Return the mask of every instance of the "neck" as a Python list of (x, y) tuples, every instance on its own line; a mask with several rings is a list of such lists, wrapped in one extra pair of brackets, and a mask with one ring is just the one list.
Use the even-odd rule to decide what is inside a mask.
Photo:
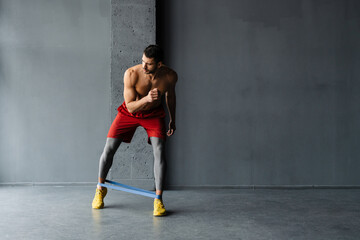
[(154, 73), (147, 74), (147, 75), (150, 79), (154, 79), (154, 78), (158, 72), (159, 70), (163, 65), (161, 62), (160, 64), (157, 68)]
[(145, 74), (147, 78), (151, 80), (154, 79), (155, 74), (156, 76), (156, 71), (155, 73)]

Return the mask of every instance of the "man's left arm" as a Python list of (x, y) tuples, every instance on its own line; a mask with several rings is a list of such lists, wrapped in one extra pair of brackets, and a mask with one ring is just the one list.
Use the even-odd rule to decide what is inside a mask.
[(165, 93), (167, 109), (168, 109), (170, 120), (169, 125), (169, 129), (167, 133), (167, 136), (169, 136), (173, 135), (176, 129), (175, 121), (176, 101), (175, 87), (177, 80), (177, 75), (175, 72), (169, 76), (169, 83), (170, 83), (168, 91)]

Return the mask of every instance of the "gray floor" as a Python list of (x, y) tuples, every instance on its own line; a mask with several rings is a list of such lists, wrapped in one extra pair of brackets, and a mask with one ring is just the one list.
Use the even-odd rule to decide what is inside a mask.
[(143, 239), (252, 239), (256, 240), (267, 239), (285, 240), (294, 239), (360, 239), (360, 190), (355, 189), (339, 190), (330, 189), (286, 190), (251, 190), (247, 189), (205, 190), (177, 190), (167, 191), (164, 197), (164, 202), (170, 216), (159, 218), (152, 217), (153, 199), (114, 190), (110, 190), (105, 200), (106, 208), (99, 210), (91, 210), (91, 202), (95, 191), (94, 187), (83, 186), (61, 187), (39, 186), (1, 186), (0, 191), (0, 239)]

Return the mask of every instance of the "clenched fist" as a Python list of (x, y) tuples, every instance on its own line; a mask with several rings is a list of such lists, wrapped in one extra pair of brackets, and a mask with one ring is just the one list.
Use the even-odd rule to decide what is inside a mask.
[(150, 101), (150, 103), (155, 101), (159, 99), (160, 97), (159, 90), (157, 88), (153, 88), (155, 89), (150, 90), (147, 96), (148, 100), (149, 103)]

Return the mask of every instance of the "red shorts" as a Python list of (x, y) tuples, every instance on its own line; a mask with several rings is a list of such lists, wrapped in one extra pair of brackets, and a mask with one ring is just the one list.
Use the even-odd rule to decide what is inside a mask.
[(165, 117), (165, 112), (161, 104), (158, 108), (146, 111), (140, 111), (132, 114), (127, 110), (125, 102), (118, 108), (118, 113), (111, 126), (108, 133), (107, 138), (120, 138), (123, 142), (130, 143), (137, 127), (140, 126), (144, 127), (148, 135), (148, 143), (151, 144), (150, 137), (157, 137), (162, 139), (166, 142), (166, 132), (164, 119)]

